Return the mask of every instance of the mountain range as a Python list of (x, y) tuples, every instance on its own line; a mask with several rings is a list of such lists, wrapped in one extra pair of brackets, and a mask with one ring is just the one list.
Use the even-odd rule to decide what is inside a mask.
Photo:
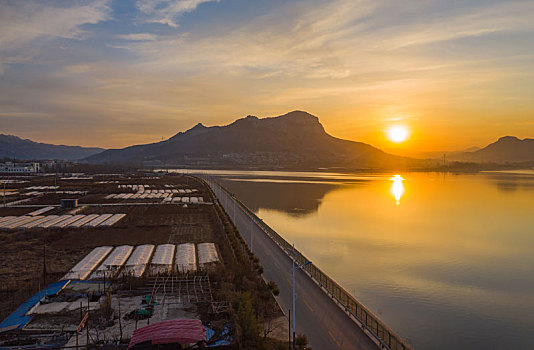
[[(328, 134), (317, 117), (302, 111), (294, 111), (277, 117), (261, 118), (250, 116), (239, 119), (228, 125), (207, 127), (200, 123), (186, 131), (180, 132), (168, 139), (160, 142), (132, 146), (120, 149), (89, 148), (46, 144), (22, 139), (15, 136), (0, 134), (0, 157), (23, 159), (53, 159), (76, 160), (96, 164), (129, 164), (149, 166), (264, 168), (265, 169), (317, 169), (326, 168), (343, 170), (403, 168), (415, 168), (422, 169), (435, 168), (442, 165), (441, 159), (416, 159), (392, 155), (365, 143), (340, 139)], [(473, 148), (447, 154), (447, 159), (451, 161), (478, 163), (521, 163), (534, 164), (534, 139), (521, 139), (511, 136), (506, 136), (483, 148)]]
[(22, 139), (16, 136), (10, 135), (0, 134), (0, 158), (15, 158), (21, 160), (35, 160), (56, 159), (73, 161), (74, 160), (79, 160), (103, 151), (105, 149), (99, 148), (89, 148), (74, 146), (56, 145), (36, 142), (26, 139)]

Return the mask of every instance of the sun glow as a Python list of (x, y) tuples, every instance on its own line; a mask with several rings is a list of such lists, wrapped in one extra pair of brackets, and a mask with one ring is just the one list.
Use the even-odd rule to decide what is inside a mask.
[(399, 125), (395, 126), (391, 126), (387, 131), (387, 135), (388, 137), (392, 142), (399, 143), (406, 141), (408, 139), (409, 133), (407, 127)]

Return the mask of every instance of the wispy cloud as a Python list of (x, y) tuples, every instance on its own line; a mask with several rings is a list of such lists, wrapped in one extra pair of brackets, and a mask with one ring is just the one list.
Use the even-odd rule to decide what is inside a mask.
[(128, 34), (118, 35), (114, 36), (118, 39), (132, 41), (153, 41), (157, 39), (158, 37), (157, 35), (149, 33), (131, 33), (133, 34)]
[(143, 13), (142, 20), (148, 23), (158, 23), (167, 25), (173, 27), (179, 27), (178, 20), (181, 15), (185, 13), (194, 11), (201, 3), (216, 2), (220, 0), (137, 0), (137, 8)]
[(29, 47), (30, 43), (34, 44), (37, 39), (41, 41), (55, 38), (78, 39), (86, 38), (89, 34), (82, 26), (89, 24), (96, 24), (110, 19), (112, 11), (107, 0), (95, 0), (80, 4), (76, 3), (69, 6), (54, 6), (40, 1), (0, 2), (0, 65), (5, 62), (29, 61), (36, 53), (36, 46)]
[(530, 20), (525, 14), (530, 13), (534, 13), (534, 2), (530, 1), (512, 2), (508, 1), (484, 8), (477, 8), (469, 10), (467, 13), (452, 15), (441, 18), (436, 18), (429, 20), (423, 20), (403, 27), (395, 26), (384, 31), (384, 34), (390, 36), (389, 44), (391, 49), (395, 49), (415, 45), (423, 45), (464, 38), (475, 37), (497, 33), (505, 33), (534, 30), (534, 21)]

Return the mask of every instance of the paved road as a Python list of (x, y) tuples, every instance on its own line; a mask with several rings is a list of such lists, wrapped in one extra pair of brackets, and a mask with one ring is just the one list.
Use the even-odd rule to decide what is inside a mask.
[[(347, 349), (378, 349), (377, 345), (340, 309), (330, 297), (302, 271), (297, 269), (296, 276), (296, 332), (306, 334), (310, 345), (314, 350)], [(275, 281), (280, 290), (279, 301), (286, 314), (292, 305), (292, 261), (278, 245), (262, 231), (262, 230), (254, 221), (253, 226), (253, 247), (255, 255), (259, 258), (264, 270), (264, 277), (270, 281)], [(251, 218), (236, 203), (235, 208), (235, 219), (237, 228), (250, 247)], [(214, 190), (230, 217), (234, 218), (234, 204), (231, 198), (222, 191), (215, 185)]]

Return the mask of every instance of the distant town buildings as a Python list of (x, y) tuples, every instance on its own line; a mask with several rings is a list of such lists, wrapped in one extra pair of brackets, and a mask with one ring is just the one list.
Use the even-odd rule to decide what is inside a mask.
[(0, 163), (0, 173), (36, 173), (40, 171), (40, 163), (36, 162), (24, 163), (4, 162), (6, 163)]

